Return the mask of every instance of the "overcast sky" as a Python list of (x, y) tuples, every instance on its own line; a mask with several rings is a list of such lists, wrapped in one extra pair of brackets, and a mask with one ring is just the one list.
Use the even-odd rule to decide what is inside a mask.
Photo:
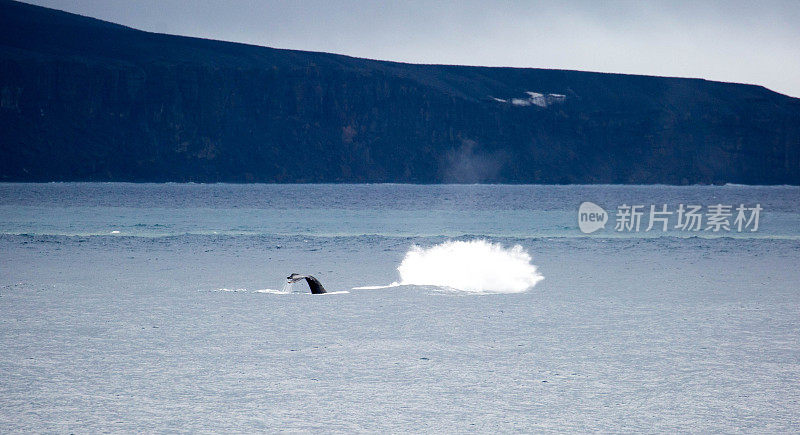
[(370, 58), (409, 62), (548, 68), (705, 78), (715, 80), (759, 84), (788, 95), (800, 97), (800, 0), (750, 1), (599, 1), (387, 1), (353, 0), (349, 1), (159, 0), (28, 0), (27, 2), (111, 21), (143, 30), (255, 44), (274, 47), (330, 52)]

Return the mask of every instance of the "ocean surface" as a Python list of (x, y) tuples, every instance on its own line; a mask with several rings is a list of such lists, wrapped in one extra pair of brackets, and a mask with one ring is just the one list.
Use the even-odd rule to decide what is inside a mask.
[[(50, 184), (0, 184), (0, 432), (140, 432), (369, 431), (520, 432), (543, 431), (664, 432), (799, 432), (800, 420), (800, 187), (720, 186), (328, 185), (252, 185), (58, 183)], [(608, 212), (606, 226), (588, 235), (579, 230), (578, 208), (588, 200)], [(703, 222), (697, 232), (677, 228), (679, 204), (701, 206)], [(331, 294), (311, 296), (305, 283), (285, 284), (285, 277), (293, 272), (315, 275)], [(639, 204), (644, 215), (639, 231), (614, 228), (623, 209)], [(706, 228), (715, 205), (730, 206), (729, 228)], [(647, 232), (650, 206), (671, 211), (665, 231), (660, 222)], [(746, 214), (759, 207), (758, 222), (735, 222), (740, 205)]]

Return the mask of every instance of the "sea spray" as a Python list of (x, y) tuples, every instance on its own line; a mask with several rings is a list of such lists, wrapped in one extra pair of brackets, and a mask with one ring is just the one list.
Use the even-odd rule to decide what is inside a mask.
[(535, 286), (543, 277), (531, 262), (532, 258), (522, 246), (516, 245), (508, 249), (497, 243), (492, 243), (483, 239), (467, 241), (449, 241), (426, 248), (414, 245), (408, 251), (398, 268), (400, 280), (387, 286), (356, 287), (355, 289), (370, 289), (394, 287), (401, 285), (417, 285), (432, 286), (476, 293), (516, 293), (523, 292)]

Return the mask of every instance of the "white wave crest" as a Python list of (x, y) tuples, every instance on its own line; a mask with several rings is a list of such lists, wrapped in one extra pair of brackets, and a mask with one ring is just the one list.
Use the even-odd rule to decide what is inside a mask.
[(364, 286), (354, 287), (351, 289), (356, 290), (368, 290), (383, 289), (400, 286), (401, 284), (398, 282), (394, 282), (388, 285), (380, 285)]
[[(516, 245), (508, 249), (499, 244), (480, 239), (469, 241), (449, 241), (427, 248), (413, 245), (407, 253), (397, 269), (401, 280), (384, 287), (403, 285), (435, 286), (443, 288), (475, 293), (519, 293), (530, 289), (544, 278), (531, 263), (532, 258), (522, 246)], [(376, 286), (362, 288), (382, 288)]]
[(253, 290), (253, 293), (259, 293), (278, 294), (290, 294), (291, 292), (292, 291), (284, 290), (280, 290), (272, 289), (266, 288), (268, 289), (263, 289)]
[(219, 288), (212, 291), (221, 292), (248, 293), (258, 293), (281, 294), (289, 294), (292, 292), (285, 289), (281, 290), (265, 288), (265, 289), (250, 290), (246, 288)]
[[(237, 292), (252, 293), (271, 294), (278, 295), (301, 294), (312, 294), (307, 292), (298, 292), (292, 291), (291, 285), (287, 285), (289, 286), (284, 286), (284, 288), (280, 290), (267, 288), (263, 289), (250, 290), (245, 288), (220, 288), (213, 291), (221, 292)], [(346, 294), (350, 291), (342, 290), (344, 291), (336, 291), (325, 293), (325, 295)]]

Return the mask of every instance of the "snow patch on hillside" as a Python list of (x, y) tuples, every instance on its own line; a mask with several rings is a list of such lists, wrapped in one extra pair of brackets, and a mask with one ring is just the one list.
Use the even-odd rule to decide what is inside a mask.
[[(560, 94), (545, 94), (537, 92), (526, 91), (527, 97), (517, 98), (510, 98), (510, 104), (523, 107), (533, 105), (544, 108), (557, 104), (564, 103), (566, 99), (566, 95)], [(500, 99), (502, 98), (490, 97), (495, 101), (505, 103), (509, 103), (509, 99)]]

